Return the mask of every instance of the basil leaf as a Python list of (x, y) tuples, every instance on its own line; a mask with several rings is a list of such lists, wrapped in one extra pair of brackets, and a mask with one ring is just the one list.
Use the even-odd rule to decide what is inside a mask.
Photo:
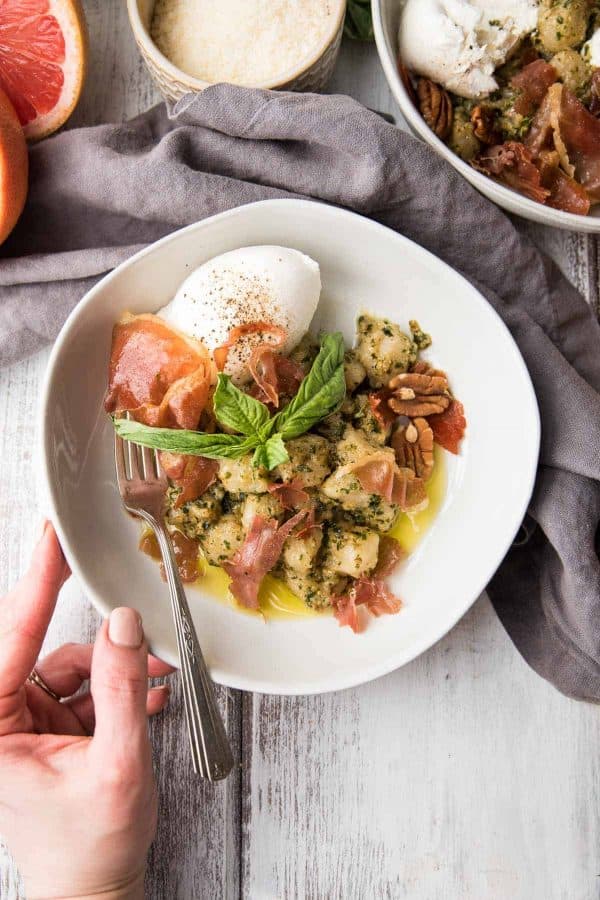
[(370, 0), (348, 0), (348, 3), (344, 27), (344, 34), (351, 39), (362, 41), (370, 41), (374, 39), (374, 33), (371, 12), (371, 5)]
[(282, 438), (279, 434), (275, 434), (264, 443), (258, 446), (255, 451), (253, 459), (253, 465), (257, 467), (261, 466), (270, 471), (277, 466), (288, 461), (289, 457)]
[(155, 449), (207, 457), (212, 459), (231, 458), (238, 458), (251, 451), (257, 444), (251, 439), (236, 435), (218, 434), (209, 434), (185, 430), (152, 427), (131, 420), (115, 418), (113, 422), (116, 433), (125, 440)]
[(344, 358), (344, 341), (340, 332), (327, 334), (322, 337), (321, 348), (308, 374), (303, 380), (295, 397), (272, 421), (271, 431), (277, 433), (286, 441), (306, 432), (315, 424), (338, 409), (344, 399), (346, 391), (343, 362)]
[(218, 381), (213, 400), (215, 416), (221, 424), (254, 439), (257, 443), (261, 441), (261, 430), (269, 420), (270, 414), (266, 405), (242, 391), (233, 384), (229, 376), (219, 373)]

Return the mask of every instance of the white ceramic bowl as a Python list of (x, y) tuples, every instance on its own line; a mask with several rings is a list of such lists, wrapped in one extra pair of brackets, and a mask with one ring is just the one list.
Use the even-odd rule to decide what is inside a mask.
[(406, 121), (413, 133), (429, 144), (483, 194), (506, 210), (538, 223), (579, 232), (600, 232), (600, 205), (596, 206), (588, 217), (552, 209), (527, 198), (477, 171), (461, 159), (440, 139), (431, 131), (412, 102), (398, 72), (398, 26), (403, 0), (371, 0), (375, 38), (378, 52), (388, 83)]
[(113, 323), (126, 308), (137, 314), (164, 306), (191, 269), (215, 255), (240, 246), (278, 243), (302, 250), (320, 262), (324, 292), (315, 319), (316, 328), (341, 329), (349, 342), (353, 337), (355, 316), (363, 308), (405, 324), (414, 316), (434, 338), (427, 357), (448, 371), (453, 389), (464, 404), (469, 425), (459, 458), (446, 453), (448, 489), (441, 511), (420, 546), (391, 582), (406, 604), (400, 614), (373, 620), (365, 632), (357, 636), (330, 617), (264, 623), (203, 596), (200, 586), (187, 589), (200, 639), (215, 680), (231, 687), (280, 694), (314, 693), (352, 686), (388, 672), (414, 658), (443, 636), (478, 597), (507, 551), (523, 517), (533, 487), (539, 446), (539, 417), (531, 382), (517, 347), (496, 313), (471, 285), (428, 252), (386, 228), (354, 214), (314, 202), (279, 199), (243, 206), (192, 225), (163, 239), (128, 260), (90, 290), (69, 317), (52, 351), (42, 402), (42, 461), (51, 512), (71, 567), (93, 603), (104, 614), (124, 603), (140, 610), (153, 651), (175, 663), (176, 646), (166, 588), (155, 563), (137, 550), (140, 524), (124, 513), (115, 483), (111, 423), (102, 408)]

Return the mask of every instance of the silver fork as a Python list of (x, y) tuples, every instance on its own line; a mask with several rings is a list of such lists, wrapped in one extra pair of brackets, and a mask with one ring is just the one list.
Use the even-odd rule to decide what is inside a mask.
[(214, 693), (214, 687), (203, 657), (177, 566), (170, 536), (164, 522), (163, 511), (164, 497), (168, 482), (153, 450), (123, 440), (115, 433), (115, 460), (119, 490), (126, 510), (142, 518), (154, 531), (160, 548), (169, 589), (177, 639), (186, 715), (194, 769), (195, 773), (212, 781), (226, 778), (233, 766), (233, 756)]

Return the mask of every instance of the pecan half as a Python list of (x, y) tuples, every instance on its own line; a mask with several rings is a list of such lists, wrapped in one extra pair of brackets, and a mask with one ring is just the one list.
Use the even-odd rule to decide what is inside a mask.
[(447, 375), (444, 371), (436, 369), (427, 362), (422, 360), (418, 360), (410, 367), (409, 371), (413, 373), (424, 374), (435, 376), (439, 376), (447, 379)]
[(417, 85), (417, 92), (421, 114), (426, 123), (437, 136), (444, 140), (448, 138), (451, 131), (453, 119), (453, 109), (449, 94), (439, 85), (427, 78), (420, 78)]
[(392, 436), (391, 445), (395, 452), (397, 464), (401, 467), (410, 468), (418, 478), (427, 481), (432, 475), (434, 464), (434, 443), (433, 432), (426, 419), (418, 417), (397, 429)]
[(411, 74), (407, 67), (400, 61), (398, 63), (398, 69), (400, 77), (407, 92), (414, 106), (418, 108), (419, 104), (418, 97), (416, 92)]
[(428, 505), (428, 499), (424, 479), (415, 476), (413, 470), (409, 467), (398, 467), (397, 480), (398, 493), (395, 500), (403, 511), (415, 511), (424, 508)]
[(471, 113), (471, 121), (475, 136), (483, 143), (487, 145), (495, 145), (501, 143), (502, 139), (500, 134), (496, 129), (494, 112), (491, 108), (482, 106), (476, 106)]
[(423, 374), (415, 372), (400, 373), (390, 380), (388, 387), (390, 395), (387, 401), (389, 408), (397, 415), (405, 415), (411, 417), (424, 417), (442, 412), (449, 406), (451, 398), (447, 379), (444, 373), (434, 374)]

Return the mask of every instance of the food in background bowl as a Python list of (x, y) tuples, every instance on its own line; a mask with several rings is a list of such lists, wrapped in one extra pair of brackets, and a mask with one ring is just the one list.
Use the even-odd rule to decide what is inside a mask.
[(597, 29), (598, 10), (586, 0), (458, 0), (452, 4), (441, 0), (407, 0), (402, 11), (399, 30), (400, 70), (406, 86), (427, 124), (455, 153), (480, 172), (535, 201), (566, 212), (587, 215), (592, 205), (600, 202), (600, 33)]
[[(169, 304), (156, 315), (124, 315), (114, 327), (106, 406), (121, 437), (157, 449), (170, 484), (165, 497), (165, 518), (173, 534), (183, 579), (229, 592), (241, 607), (266, 614), (273, 610), (333, 610), (340, 623), (360, 631), (368, 614), (398, 613), (402, 605), (384, 580), (407, 554), (411, 540), (404, 540), (407, 524), (422, 528), (441, 498), (442, 468), (433, 443), (457, 453), (466, 425), (461, 404), (452, 396), (446, 374), (418, 357), (432, 341), (413, 320), (408, 334), (392, 321), (366, 313), (358, 317), (355, 347), (346, 347), (340, 332), (312, 335), (308, 330), (320, 297), (319, 266), (307, 256), (289, 248), (258, 246), (231, 251), (207, 262), (188, 277)], [(143, 534), (141, 548), (158, 556), (152, 535)]]

